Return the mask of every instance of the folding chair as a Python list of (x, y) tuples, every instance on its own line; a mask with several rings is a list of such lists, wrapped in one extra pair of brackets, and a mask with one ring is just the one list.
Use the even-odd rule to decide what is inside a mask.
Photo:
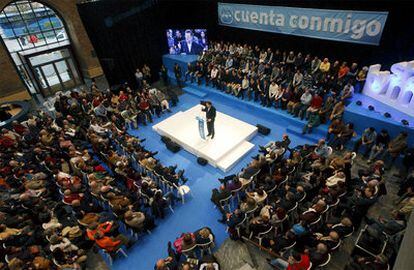
[(287, 175), (284, 180), (283, 180), (278, 184), (278, 188), (281, 188), (287, 181), (288, 183), (289, 177), (289, 175)]
[(161, 176), (161, 181), (162, 181), (164, 185), (166, 190), (164, 191), (169, 192), (174, 192), (174, 184), (169, 181), (163, 176)]
[(250, 186), (250, 190), (253, 190), (255, 188), (257, 177), (261, 170), (260, 169), (250, 177), (250, 180), (249, 185), (247, 189), (249, 189)]
[(231, 193), (227, 198), (221, 199), (219, 202), (222, 208), (225, 209), (227, 206), (228, 212), (231, 212), (230, 202), (232, 198), (232, 197)]
[(333, 204), (329, 205), (329, 207), (327, 213), (325, 215), (325, 222), (329, 220), (329, 219), (333, 214), (334, 211), (338, 205), (340, 201), (340, 200), (338, 197), (337, 199)]
[(357, 153), (356, 152), (352, 152), (351, 155), (351, 165), (352, 165), (354, 161), (357, 156)]
[(294, 247), (295, 247), (296, 243), (296, 241), (294, 241), (290, 246), (283, 248), (280, 252), (280, 254), (282, 254), (291, 249)]
[(197, 246), (200, 250), (201, 254), (201, 256), (204, 256), (204, 252), (207, 251), (209, 255), (210, 254), (213, 252), (211, 250), (214, 245), (214, 241), (212, 239), (210, 242), (203, 244), (197, 244)]
[(195, 257), (195, 250), (197, 247), (197, 245), (192, 246), (191, 248), (184, 250), (182, 250), (182, 253), (185, 257), (187, 259), (191, 257)]
[(186, 203), (185, 202), (185, 195), (190, 194), (191, 197), (194, 197), (189, 186), (185, 185), (181, 185), (181, 186), (176, 187), (178, 194), (181, 198), (182, 200), (182, 204)]
[(240, 230), (242, 226), (243, 226), (247, 219), (246, 213), (243, 219), (240, 223), (235, 226), (236, 231), (237, 233), (237, 235), (240, 239), (241, 235)]
[(332, 252), (338, 250), (342, 243), (342, 240), (339, 240), (337, 245), (333, 247), (332, 247), (330, 251)]
[(298, 202), (299, 204), (303, 202), (306, 198), (307, 196), (307, 194), (304, 190), (303, 197), (298, 200)]
[(115, 257), (119, 254), (122, 254), (126, 259), (128, 256), (125, 251), (124, 251), (122, 247), (120, 247), (115, 251), (110, 253), (103, 249), (99, 248), (99, 251), (104, 258), (105, 261), (108, 261), (110, 266), (114, 265), (113, 264), (113, 261)]
[(331, 254), (328, 254), (328, 257), (326, 261), (321, 264), (315, 267), (318, 269), (320, 269), (328, 265), (331, 260)]
[[(243, 186), (242, 186), (239, 188), (231, 191), (231, 192), (233, 196), (233, 201), (234, 201), (233, 205), (237, 206), (237, 203), (238, 202), (240, 201), (240, 193), (243, 189)], [(235, 197), (236, 199), (237, 197), (237, 201), (236, 203)]]
[(256, 207), (253, 209), (249, 211), (247, 211), (245, 212), (247, 219), (246, 221), (249, 222), (252, 217), (258, 208), (257, 204)]
[[(343, 239), (350, 237), (354, 232), (354, 227), (353, 227), (351, 232), (346, 235), (345, 235), (341, 238), (345, 238)], [(344, 226), (341, 224), (336, 224), (334, 225), (333, 225), (331, 229), (334, 229), (340, 226)]]
[(330, 154), (331, 156), (333, 152), (333, 148), (330, 146), (327, 147), (328, 151), (327, 155), (329, 158)]
[(315, 219), (315, 221), (310, 223), (309, 226), (310, 230), (313, 231), (317, 231), (320, 224), (323, 219), (322, 220), (322, 215), (318, 217), (316, 221)]
[(375, 257), (383, 253), (387, 245), (388, 241), (388, 236), (384, 233), (382, 231), (382, 233), (384, 237), (383, 244), (380, 250), (381, 250), (380, 253), (376, 254), (375, 254), (371, 251), (368, 250), (359, 243), (360, 240), (365, 231), (367, 231), (368, 225), (364, 225), (366, 226), (362, 229), (361, 230), (355, 242), (355, 247), (374, 257)]
[(48, 101), (44, 101), (46, 102), (43, 102), (43, 105), (49, 114), (54, 118), (55, 118), (56, 114), (56, 110), (52, 103)]
[(276, 223), (277, 224), (273, 224), (273, 226), (275, 229), (275, 235), (279, 234), (278, 233), (278, 229), (280, 228), (282, 233), (283, 232), (286, 230), (284, 230), (286, 221), (289, 218), (287, 214), (286, 214), (284, 218)]
[(287, 211), (287, 215), (289, 216), (289, 220), (290, 224), (294, 224), (294, 221), (297, 219), (298, 215), (297, 211), (298, 209), (298, 203), (296, 202), (294, 207), (291, 209)]
[(262, 241), (264, 237), (272, 231), (274, 230), (273, 226), (272, 225), (269, 229), (264, 232), (259, 233), (255, 238), (258, 239), (259, 243), (259, 247), (260, 246), (262, 245)]

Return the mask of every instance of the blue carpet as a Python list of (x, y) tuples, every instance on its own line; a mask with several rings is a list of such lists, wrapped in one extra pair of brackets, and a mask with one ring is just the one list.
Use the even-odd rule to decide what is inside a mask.
[[(204, 226), (210, 227), (216, 236), (216, 243), (218, 247), (227, 237), (225, 226), (217, 221), (220, 217), (219, 211), (215, 209), (210, 200), (211, 190), (219, 186), (217, 179), (230, 174), (238, 172), (251, 160), (251, 156), (257, 153), (258, 145), (263, 145), (272, 140), (281, 138), (282, 134), (286, 133), (290, 121), (270, 112), (265, 113), (261, 110), (255, 109), (243, 102), (238, 101), (232, 98), (213, 94), (209, 94), (208, 99), (213, 102), (217, 110), (253, 125), (259, 123), (271, 128), (271, 134), (265, 136), (258, 134), (251, 141), (256, 147), (248, 154), (226, 174), (210, 165), (204, 167), (197, 164), (195, 156), (183, 150), (175, 154), (166, 149), (165, 145), (160, 140), (160, 136), (152, 130), (152, 125), (141, 127), (137, 130), (129, 131), (132, 135), (147, 139), (144, 144), (148, 149), (159, 152), (157, 156), (165, 165), (178, 165), (178, 169), (185, 169), (185, 175), (189, 180), (188, 184), (192, 191), (194, 198), (189, 197), (184, 205), (180, 203), (176, 205), (174, 214), (169, 213), (164, 220), (157, 220), (157, 226), (150, 235), (143, 236), (128, 252), (128, 258), (119, 259), (114, 262), (113, 269), (131, 269), (148, 270), (153, 269), (154, 265), (159, 258), (167, 257), (167, 241), (173, 241), (184, 232), (192, 232)], [(180, 95), (180, 101), (177, 107), (172, 108), (173, 113), (186, 110), (199, 103), (199, 98), (190, 94)], [(293, 145), (311, 143), (310, 140), (294, 134), (289, 134)], [(154, 124), (166, 119), (172, 114), (164, 114), (161, 118), (155, 119)]]

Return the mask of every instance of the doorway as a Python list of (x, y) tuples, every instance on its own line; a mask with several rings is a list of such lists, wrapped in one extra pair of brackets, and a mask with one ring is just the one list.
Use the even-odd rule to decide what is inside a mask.
[(75, 61), (69, 48), (58, 48), (58, 49), (46, 51), (40, 53), (28, 54), (20, 54), (21, 58), (27, 73), (34, 84), (34, 88), (44, 97), (53, 95), (57, 92), (70, 90), (83, 83)]

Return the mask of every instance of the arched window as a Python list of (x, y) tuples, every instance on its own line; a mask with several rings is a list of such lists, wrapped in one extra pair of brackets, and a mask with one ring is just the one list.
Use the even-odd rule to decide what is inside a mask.
[(51, 95), (58, 91), (68, 90), (82, 83), (77, 67), (76, 63), (71, 51), (70, 41), (64, 24), (59, 15), (51, 8), (39, 2), (27, 0), (13, 1), (0, 12), (0, 35), (12, 58), (22, 79), (32, 94), (40, 93), (44, 96)]

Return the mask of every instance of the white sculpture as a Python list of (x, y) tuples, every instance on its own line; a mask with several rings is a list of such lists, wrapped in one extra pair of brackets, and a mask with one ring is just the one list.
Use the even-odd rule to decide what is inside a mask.
[(414, 116), (414, 59), (413, 61), (396, 63), (391, 66), (391, 71), (381, 71), (381, 64), (370, 65), (367, 77), (363, 92), (364, 94), (392, 107), (411, 116)]

